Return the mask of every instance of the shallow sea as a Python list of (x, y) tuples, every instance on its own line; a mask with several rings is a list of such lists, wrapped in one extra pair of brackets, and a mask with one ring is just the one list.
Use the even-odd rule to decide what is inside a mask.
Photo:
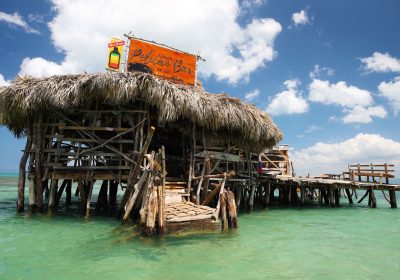
[(67, 211), (60, 211), (56, 216), (17, 214), (15, 208), (17, 192), (16, 188), (17, 176), (3, 173), (0, 177), (0, 279), (106, 279), (110, 280), (125, 279), (400, 279), (400, 209), (391, 209), (380, 193), (376, 192), (378, 209), (371, 209), (364, 204), (351, 206), (341, 199), (341, 207), (333, 209), (312, 204), (303, 209), (274, 207), (267, 210), (256, 210), (251, 213), (240, 213), (239, 218), (239, 229), (224, 234), (218, 233), (200, 233), (192, 235), (169, 236), (162, 238), (143, 238), (134, 231), (131, 226), (121, 226), (116, 219), (105, 217), (92, 217), (88, 220), (78, 215), (74, 209)]

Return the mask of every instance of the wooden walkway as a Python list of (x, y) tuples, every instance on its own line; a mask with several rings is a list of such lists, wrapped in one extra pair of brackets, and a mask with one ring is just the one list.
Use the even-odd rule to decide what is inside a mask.
[(189, 202), (182, 202), (180, 203), (167, 204), (165, 207), (165, 214), (166, 222), (170, 223), (175, 222), (183, 222), (199, 220), (208, 219), (213, 219), (215, 215), (215, 209), (207, 206), (197, 205), (193, 203)]

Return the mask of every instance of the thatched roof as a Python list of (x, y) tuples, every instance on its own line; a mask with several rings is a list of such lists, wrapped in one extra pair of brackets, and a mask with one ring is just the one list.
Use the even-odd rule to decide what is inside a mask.
[(283, 136), (268, 114), (259, 110), (252, 105), (242, 103), (239, 98), (231, 98), (224, 94), (207, 94), (200, 85), (193, 87), (174, 84), (147, 74), (139, 73), (119, 73), (109, 72), (107, 73), (54, 76), (45, 78), (20, 77), (13, 81), (10, 86), (0, 88), (0, 118), (17, 136), (21, 134), (38, 111), (64, 110), (81, 106), (90, 99), (97, 98), (111, 105), (127, 105), (132, 103), (137, 99), (141, 99), (158, 110), (159, 121), (167, 124), (185, 120), (191, 121), (211, 132), (216, 131), (223, 131), (235, 137), (237, 141), (252, 146), (252, 150), (273, 146), (281, 140)]

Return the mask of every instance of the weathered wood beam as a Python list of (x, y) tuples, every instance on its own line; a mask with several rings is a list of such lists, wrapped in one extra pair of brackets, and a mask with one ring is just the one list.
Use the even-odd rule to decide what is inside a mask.
[(31, 148), (32, 142), (32, 138), (31, 131), (29, 128), (26, 143), (20, 162), (19, 167), (18, 191), (17, 211), (21, 213), (24, 209), (24, 199), (26, 175), (26, 165), (29, 155), (29, 151)]

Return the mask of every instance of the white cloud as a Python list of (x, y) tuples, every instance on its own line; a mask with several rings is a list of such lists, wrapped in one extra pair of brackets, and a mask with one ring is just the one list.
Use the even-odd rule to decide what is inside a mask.
[(316, 64), (315, 66), (314, 64), (314, 68), (311, 72), (310, 70), (309, 77), (312, 79), (314, 79), (322, 75), (331, 76), (335, 75), (334, 74), (334, 69), (333, 69), (329, 67), (321, 67), (320, 65)]
[(390, 103), (393, 109), (395, 115), (397, 115), (400, 111), (400, 76), (398, 77), (397, 77), (393, 80), (389, 82), (381, 82), (378, 87), (379, 93), (380, 91), (381, 96), (385, 97)]
[(294, 25), (296, 26), (301, 25), (305, 25), (309, 23), (309, 18), (306, 11), (304, 10), (302, 10), (298, 12), (292, 14), (292, 20)]
[(26, 31), (24, 32), (31, 33), (40, 34), (40, 32), (38, 30), (34, 29), (28, 25), (26, 21), (17, 13), (10, 14), (3, 12), (0, 11), (0, 21), (3, 21), (13, 26), (23, 27), (22, 28)]
[(243, 0), (241, 6), (242, 8), (246, 8), (259, 7), (265, 4), (266, 2), (266, 0)]
[[(344, 141), (336, 143), (325, 143), (319, 142), (312, 146), (301, 150), (296, 150), (291, 153), (291, 158), (294, 163), (295, 170), (298, 175), (306, 175), (309, 173), (312, 175), (318, 175), (324, 173), (340, 173), (346, 170), (349, 163), (363, 163), (367, 164), (392, 163), (398, 167), (400, 165), (400, 142), (385, 138), (377, 134), (368, 134), (360, 133), (354, 137)], [(399, 167), (397, 171), (396, 177), (400, 176)]]
[(252, 101), (260, 95), (260, 90), (258, 89), (256, 89), (250, 92), (245, 95), (245, 99), (247, 102), (251, 102)]
[(9, 85), (9, 81), (6, 81), (3, 75), (1, 73), (0, 75), (0, 86), (8, 86)]
[(343, 121), (345, 124), (354, 123), (371, 123), (372, 121), (372, 117), (384, 118), (387, 116), (387, 112), (383, 106), (378, 106), (368, 107), (356, 106), (351, 109), (344, 109), (344, 112), (348, 113), (347, 114), (347, 115), (343, 117)]
[(362, 69), (372, 72), (400, 72), (400, 59), (393, 57), (388, 53), (386, 53), (374, 52), (372, 56), (363, 58), (360, 59), (363, 64)]
[(365, 106), (370, 106), (373, 102), (372, 94), (368, 91), (359, 88), (354, 86), (348, 85), (343, 80), (335, 84), (330, 84), (329, 81), (325, 81), (317, 79), (313, 79), (309, 86), (309, 100), (314, 102), (318, 102), (327, 105), (338, 105), (344, 107), (353, 107), (358, 105)]
[(19, 75), (31, 75), (37, 77), (43, 77), (53, 75), (58, 75), (72, 73), (77, 71), (78, 67), (74, 64), (69, 61), (65, 61), (60, 64), (53, 62), (47, 60), (40, 57), (32, 58), (26, 57), (28, 58), (23, 59), (22, 63), (21, 63)]
[(310, 133), (314, 131), (320, 130), (323, 128), (315, 125), (311, 125), (303, 132), (308, 133)]
[[(199, 54), (205, 58), (207, 62), (199, 62), (199, 74), (203, 77), (209, 77), (213, 75), (219, 80), (226, 80), (230, 83), (236, 83), (240, 81), (248, 81), (250, 74), (257, 69), (264, 66), (276, 57), (274, 46), (275, 39), (282, 29), (278, 22), (270, 18), (256, 18), (244, 26), (239, 25), (238, 20), (240, 9), (238, 0), (204, 1), (203, 0), (189, 1), (180, 0), (166, 1), (161, 0), (137, 1), (119, 0), (111, 1), (77, 0), (72, 2), (67, 0), (52, 0), (56, 16), (49, 24), (53, 43), (57, 49), (65, 53), (65, 60), (58, 65), (64, 70), (60, 70), (48, 61), (50, 68), (55, 69), (59, 72), (95, 72), (104, 70), (107, 51), (107, 41), (114, 36), (119, 36), (131, 30), (136, 36), (160, 42), (192, 53)], [(36, 63), (43, 65), (43, 61), (32, 60), (30, 64), (32, 72), (26, 73), (37, 76), (44, 71), (35, 72)]]
[(307, 112), (309, 108), (307, 101), (303, 98), (302, 94), (298, 91), (299, 81), (297, 80), (288, 80), (283, 83), (287, 89), (281, 92), (276, 94), (272, 99), (268, 106), (267, 105), (266, 111), (272, 115), (278, 115), (289, 114), (287, 115), (295, 114), (299, 114)]

